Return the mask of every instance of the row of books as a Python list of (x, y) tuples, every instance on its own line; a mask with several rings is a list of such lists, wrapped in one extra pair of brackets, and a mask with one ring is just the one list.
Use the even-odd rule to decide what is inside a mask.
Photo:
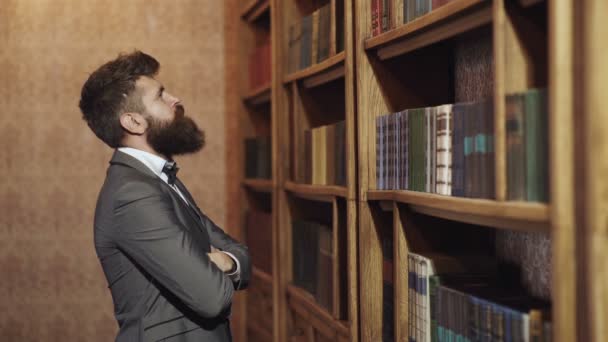
[(293, 284), (305, 290), (314, 296), (318, 304), (328, 310), (332, 311), (333, 299), (333, 264), (332, 231), (331, 227), (317, 222), (304, 220), (294, 220), (292, 224), (293, 278)]
[(250, 89), (255, 89), (270, 84), (271, 80), (271, 42), (269, 38), (259, 45), (255, 47), (249, 56), (249, 85)]
[(377, 190), (409, 190), (464, 197), (489, 198), (494, 197), (493, 107), (491, 99), (477, 102), (460, 103), (431, 107), (405, 110), (401, 112), (380, 116), (376, 120), (376, 157)]
[(271, 179), (271, 168), (272, 164), (271, 151), (271, 138), (268, 136), (261, 136), (259, 137), (245, 138), (245, 178), (252, 178)]
[(543, 202), (548, 202), (548, 137), (547, 132), (548, 126), (546, 89), (531, 89), (527, 91), (508, 95), (506, 99), (506, 138), (507, 160), (507, 199), (512, 200), (521, 200)]
[(449, 256), (438, 254), (424, 254), (408, 253), (408, 315), (409, 319), (408, 334), (409, 340), (419, 342), (428, 341), (551, 341), (550, 303), (529, 296), (521, 289), (515, 286), (507, 286), (497, 278), (497, 262), (486, 256)]
[(403, 23), (409, 22), (451, 1), (452, 0), (371, 0), (372, 30), (372, 35), (375, 36), (387, 31), (391, 29), (391, 11), (393, 7), (393, 1), (396, 1), (396, 10), (401, 12), (403, 16)]
[(272, 274), (272, 214), (268, 212), (253, 210), (245, 212), (245, 239), (251, 258), (253, 265), (259, 269), (269, 274)]
[(322, 185), (338, 185), (342, 186), (346, 185), (346, 150), (345, 141), (346, 137), (345, 132), (346, 127), (344, 120), (337, 123), (318, 127), (304, 131), (304, 142), (298, 146), (297, 157), (294, 161), (296, 166), (295, 181), (299, 183)]
[(331, 5), (327, 4), (312, 13), (291, 25), (289, 29), (288, 46), (288, 71), (291, 73), (303, 69), (320, 62), (330, 57), (332, 46), (336, 46), (336, 52), (342, 51), (344, 47), (343, 37), (344, 33), (342, 22), (336, 22), (336, 36), (332, 38), (332, 30)]
[[(376, 122), (377, 139), (376, 143), (377, 189), (382, 190), (407, 190), (427, 192), (453, 196), (477, 198), (495, 198), (494, 117), (492, 100), (488, 100), (414, 109), (377, 117)], [(525, 92), (508, 95), (506, 100), (507, 172), (507, 199), (512, 200), (522, 200), (544, 202), (548, 201), (548, 158), (546, 89), (531, 89)]]

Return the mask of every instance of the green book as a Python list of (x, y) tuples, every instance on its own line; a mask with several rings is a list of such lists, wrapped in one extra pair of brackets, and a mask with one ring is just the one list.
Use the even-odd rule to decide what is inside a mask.
[(526, 197), (527, 201), (542, 202), (547, 202), (547, 184), (548, 180), (547, 173), (548, 160), (547, 137), (547, 114), (546, 89), (531, 89), (525, 93), (524, 97), (525, 107), (525, 134), (526, 164)]
[(525, 200), (526, 196), (525, 179), (526, 175), (525, 158), (525, 152), (524, 105), (524, 95), (518, 94), (507, 95), (506, 100), (506, 141), (507, 163), (507, 200)]

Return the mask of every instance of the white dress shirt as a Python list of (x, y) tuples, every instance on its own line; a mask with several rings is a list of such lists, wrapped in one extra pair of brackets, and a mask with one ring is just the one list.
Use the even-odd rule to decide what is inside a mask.
[[(133, 148), (127, 147), (118, 148), (118, 150), (135, 158), (145, 165), (155, 174), (171, 187), (183, 200), (188, 206), (190, 205), (184, 196), (180, 191), (176, 185), (172, 185), (168, 183), (168, 176), (164, 173), (162, 171), (167, 160), (151, 153)], [(225, 251), (221, 251), (233, 259), (236, 265), (236, 269), (233, 273), (227, 274), (234, 281), (238, 281), (240, 273), (240, 265), (238, 259), (232, 254)]]

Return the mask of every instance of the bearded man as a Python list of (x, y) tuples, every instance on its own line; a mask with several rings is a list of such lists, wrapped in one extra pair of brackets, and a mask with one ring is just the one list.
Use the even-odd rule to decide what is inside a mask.
[(201, 211), (186, 187), (176, 175), (178, 168), (172, 157), (197, 152), (204, 146), (204, 132), (187, 116), (179, 99), (167, 92), (156, 78), (160, 65), (156, 59), (138, 50), (104, 64), (91, 74), (82, 89), (79, 105), (85, 121), (98, 138), (115, 150), (97, 201), (94, 222), (94, 238), (96, 251), (110, 288), (119, 329), (116, 341), (173, 341), (177, 342), (206, 341), (231, 341), (229, 318), (234, 291), (246, 288), (251, 274), (250, 257), (246, 247), (230, 237)]

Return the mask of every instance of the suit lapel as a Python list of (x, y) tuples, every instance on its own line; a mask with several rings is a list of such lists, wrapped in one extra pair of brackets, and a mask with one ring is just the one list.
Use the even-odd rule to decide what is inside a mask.
[[(135, 169), (159, 181), (164, 190), (168, 193), (172, 200), (177, 214), (185, 224), (186, 228), (190, 230), (192, 220), (199, 227), (199, 232), (203, 234), (204, 239), (208, 242), (209, 238), (208, 233), (201, 219), (197, 214), (200, 215), (195, 206), (192, 198), (181, 182), (177, 181), (182, 186), (177, 185), (182, 193), (195, 207), (191, 207), (185, 203), (181, 197), (164, 181), (144, 164), (135, 158), (125, 153), (115, 150), (112, 159), (110, 160), (110, 164), (118, 164), (127, 166)], [(191, 218), (188, 221), (187, 217)], [(185, 211), (188, 214), (184, 214)]]
[(199, 209), (194, 200), (194, 199), (183, 183), (177, 178), (175, 183), (178, 188), (187, 199), (191, 205), (191, 207), (197, 214), (201, 219), (203, 216), (203, 214)]

